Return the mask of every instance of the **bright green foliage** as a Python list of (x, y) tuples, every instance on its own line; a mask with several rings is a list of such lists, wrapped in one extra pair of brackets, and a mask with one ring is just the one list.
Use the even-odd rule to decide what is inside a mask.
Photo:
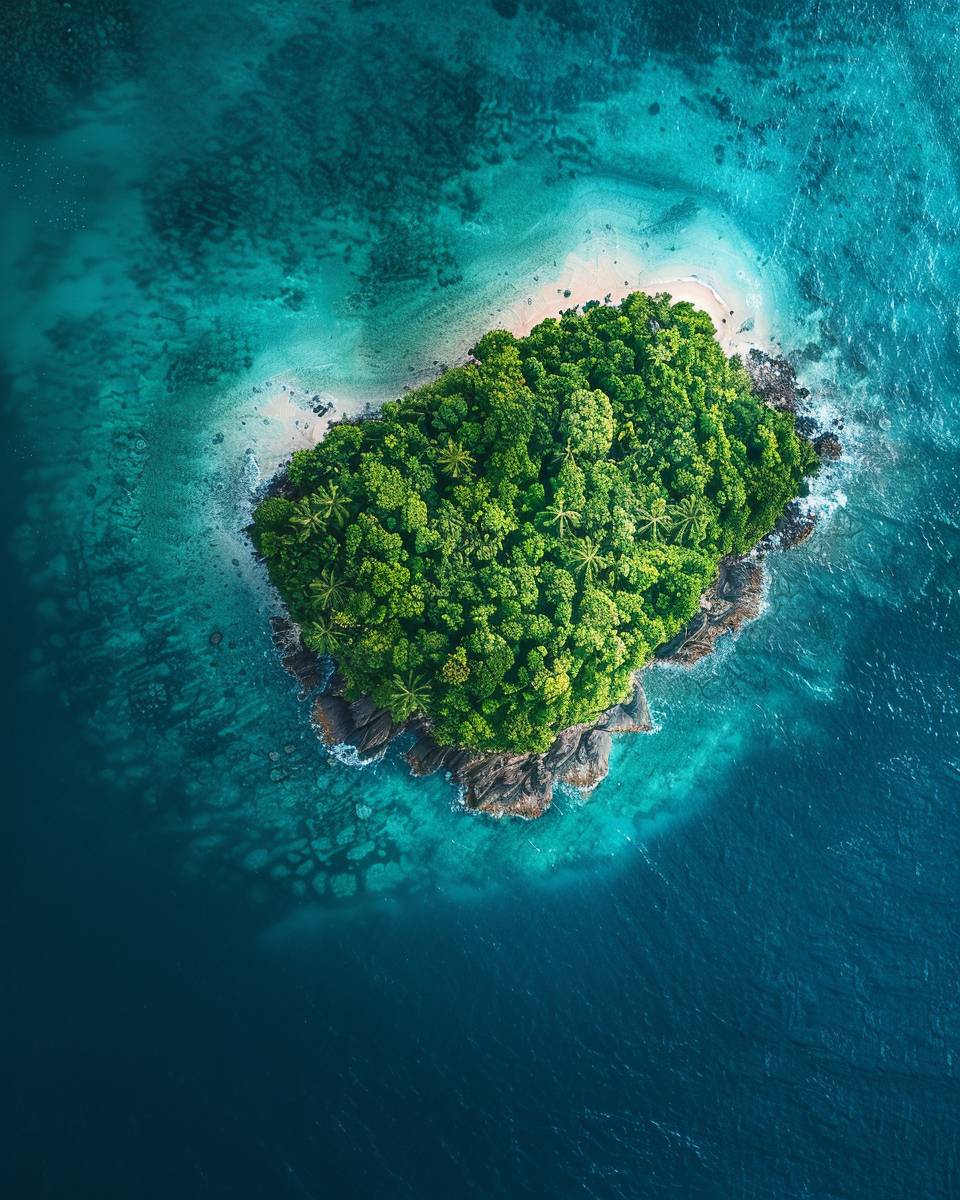
[(352, 695), (368, 694), (400, 720), (426, 713), (438, 742), (487, 750), (544, 751), (562, 728), (591, 720), (628, 693), (631, 675), (692, 616), (723, 555), (746, 552), (770, 530), (816, 460), (788, 417), (759, 402), (739, 361), (725, 358), (708, 317), (690, 305), (635, 292), (618, 307), (600, 306), (543, 322), (522, 340), (497, 330), (482, 337), (469, 363), (385, 406), (377, 419), (335, 424), (318, 447), (294, 454), (287, 476), (293, 499), (268, 498), (255, 513), (253, 536), (308, 646), (335, 657)]

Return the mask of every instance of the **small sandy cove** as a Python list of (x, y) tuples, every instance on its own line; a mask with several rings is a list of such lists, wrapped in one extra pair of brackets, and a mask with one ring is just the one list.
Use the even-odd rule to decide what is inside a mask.
[(571, 252), (559, 269), (544, 269), (535, 276), (535, 289), (499, 313), (501, 323), (520, 337), (547, 317), (555, 317), (563, 310), (595, 300), (617, 303), (634, 290), (652, 294), (668, 292), (674, 301), (688, 301), (709, 314), (716, 327), (718, 340), (728, 354), (769, 345), (769, 332), (759, 292), (748, 284), (731, 280), (711, 281), (707, 273), (684, 272), (669, 268), (646, 270), (627, 256), (617, 260), (606, 252), (590, 258)]

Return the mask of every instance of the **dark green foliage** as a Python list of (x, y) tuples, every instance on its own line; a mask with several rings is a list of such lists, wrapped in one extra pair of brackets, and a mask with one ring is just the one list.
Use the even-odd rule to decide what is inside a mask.
[(257, 508), (254, 515), (255, 528), (260, 533), (269, 530), (276, 530), (285, 526), (294, 514), (294, 506), (290, 501), (278, 496), (266, 498)]
[(307, 644), (334, 655), (353, 695), (368, 694), (401, 720), (418, 711), (431, 718), (438, 742), (482, 749), (544, 750), (562, 728), (591, 720), (627, 693), (632, 673), (692, 616), (723, 555), (746, 552), (773, 526), (788, 500), (799, 493), (814, 458), (788, 417), (760, 403), (738, 361), (725, 358), (708, 317), (690, 305), (635, 292), (618, 307), (603, 306), (545, 321), (520, 341), (502, 330), (485, 334), (472, 353), (476, 360), (385, 406), (378, 420), (334, 425), (320, 446), (294, 455), (287, 476), (294, 500), (267, 499), (255, 513), (254, 537)]

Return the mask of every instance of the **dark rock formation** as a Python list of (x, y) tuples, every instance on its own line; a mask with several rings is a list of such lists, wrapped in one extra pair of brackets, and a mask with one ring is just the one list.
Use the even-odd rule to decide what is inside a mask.
[(314, 702), (312, 713), (312, 721), (323, 742), (329, 746), (352, 743), (356, 728), (351, 716), (350, 705), (340, 696), (326, 693), (318, 696)]
[(318, 656), (304, 646), (301, 640), (299, 627), (287, 617), (273, 617), (271, 621), (273, 641), (280, 653), (283, 667), (301, 684), (300, 699), (306, 698), (307, 693), (322, 685), (324, 674), (323, 666)]
[(786, 508), (771, 532), (761, 543), (758, 550), (762, 553), (770, 549), (786, 550), (800, 545), (810, 537), (815, 527), (816, 520), (812, 513), (802, 508), (798, 501), (792, 501)]
[(837, 435), (831, 432), (823, 432), (813, 440), (814, 447), (819, 457), (831, 460), (838, 460), (842, 455), (842, 445)]
[(754, 392), (772, 408), (793, 414), (797, 412), (798, 402), (806, 398), (810, 393), (798, 385), (794, 368), (786, 357), (768, 355), (757, 349), (751, 349), (744, 364), (752, 383)]
[(377, 707), (369, 697), (363, 697), (349, 702), (343, 695), (343, 679), (334, 671), (323, 691), (315, 698), (312, 711), (312, 721), (319, 735), (327, 746), (350, 745), (356, 748), (358, 756), (362, 759), (376, 758), (405, 727), (395, 722), (388, 711)]
[(326, 673), (318, 656), (301, 645), (298, 628), (286, 618), (274, 619), (274, 640), (281, 652), (284, 668), (301, 684), (301, 698), (313, 690), (312, 721), (321, 740), (328, 746), (351, 745), (360, 759), (371, 759), (382, 753), (399, 734), (414, 735), (415, 741), (406, 756), (413, 775), (424, 776), (443, 770), (461, 789), (463, 806), (496, 817), (511, 815), (533, 820), (550, 806), (556, 780), (589, 791), (606, 776), (613, 733), (641, 733), (652, 729), (646, 697), (638, 674), (629, 697), (603, 714), (595, 724), (564, 729), (544, 754), (483, 753), (436, 744), (426, 721), (418, 717), (400, 725), (367, 696), (351, 701), (343, 695), (343, 680), (336, 671)]
[(741, 625), (757, 616), (761, 607), (763, 575), (759, 559), (729, 557), (721, 561), (717, 579), (702, 596), (700, 610), (674, 638), (655, 652), (655, 658), (662, 662), (688, 666), (698, 661), (713, 650), (716, 640), (724, 634), (735, 632)]
[(606, 777), (609, 767), (609, 755), (612, 744), (611, 734), (602, 728), (594, 727), (588, 729), (579, 740), (576, 751), (564, 766), (560, 778), (569, 785), (587, 791), (594, 787)]
[(611, 733), (634, 733), (649, 732), (652, 727), (648, 703), (638, 675), (634, 682), (634, 690), (630, 697), (607, 711), (597, 722), (597, 727)]

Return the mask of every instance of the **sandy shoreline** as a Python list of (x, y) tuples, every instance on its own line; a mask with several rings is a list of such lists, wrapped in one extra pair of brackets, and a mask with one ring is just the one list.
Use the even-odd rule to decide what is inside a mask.
[(354, 410), (354, 405), (335, 402), (331, 397), (324, 396), (323, 401), (330, 408), (321, 416), (310, 406), (315, 393), (301, 386), (294, 378), (266, 380), (258, 389), (262, 394), (256, 415), (259, 427), (253, 439), (251, 448), (255, 454), (261, 482), (271, 478), (294, 451), (312, 448), (322, 439), (331, 422)]
[(558, 272), (555, 268), (539, 272), (534, 276), (535, 288), (525, 297), (516, 301), (499, 314), (503, 325), (518, 336), (523, 336), (544, 319), (557, 316), (561, 311), (595, 300), (617, 304), (632, 291), (643, 291), (649, 294), (668, 292), (674, 301), (689, 301), (710, 316), (716, 326), (718, 341), (728, 354), (742, 353), (751, 348), (769, 346), (770, 338), (760, 294), (755, 287), (736, 286), (729, 280), (715, 281), (695, 271), (645, 270), (642, 265), (626, 256), (599, 255), (589, 258), (571, 252)]
[[(591, 257), (571, 252), (560, 266), (553, 265), (532, 274), (532, 290), (492, 310), (470, 334), (461, 351), (486, 328), (506, 328), (520, 338), (543, 320), (593, 300), (615, 304), (632, 292), (669, 293), (674, 301), (689, 301), (710, 316), (716, 328), (718, 340), (727, 354), (745, 354), (751, 347), (769, 348), (771, 340), (759, 288), (748, 279), (714, 280), (705, 273), (646, 269), (629, 255), (601, 252)], [(315, 445), (322, 438), (331, 422), (345, 415), (354, 415), (404, 390), (399, 386), (377, 397), (323, 396), (331, 411), (319, 416), (309, 406), (315, 394), (291, 377), (280, 377), (264, 382), (257, 415), (262, 423), (253, 447), (262, 478), (269, 478), (292, 452)]]

